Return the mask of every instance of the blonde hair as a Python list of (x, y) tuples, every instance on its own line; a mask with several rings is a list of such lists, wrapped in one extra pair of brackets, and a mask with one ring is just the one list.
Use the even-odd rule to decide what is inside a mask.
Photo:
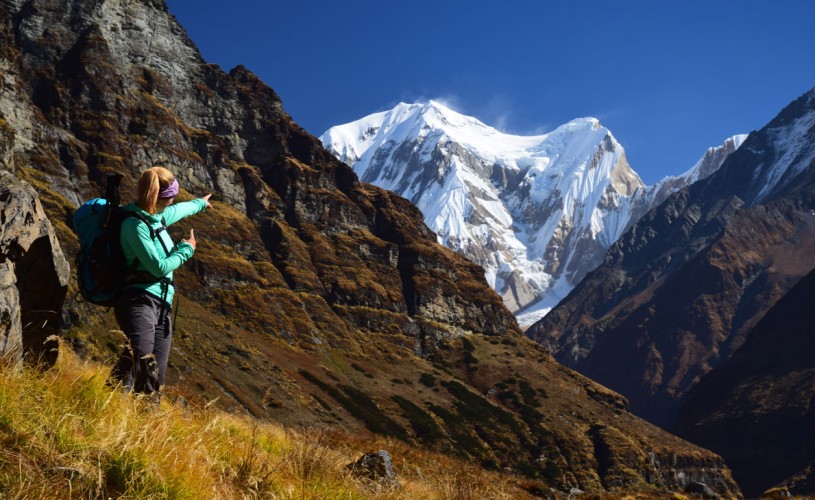
[(152, 167), (143, 172), (138, 183), (138, 206), (150, 214), (155, 214), (157, 211), (157, 203), (160, 190), (167, 187), (172, 184), (175, 178), (173, 174), (165, 168), (161, 167)]

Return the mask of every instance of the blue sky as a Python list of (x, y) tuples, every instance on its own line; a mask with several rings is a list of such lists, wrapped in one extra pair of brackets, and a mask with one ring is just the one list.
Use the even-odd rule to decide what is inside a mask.
[(815, 86), (815, 1), (609, 0), (404, 1), (373, 0), (276, 2), (265, 0), (167, 0), (171, 14), (175, 14), (207, 60), (228, 70), (242, 63), (280, 94), (286, 111), (303, 127), (316, 136), (333, 126), (393, 107), (397, 103), (440, 98), (457, 110), (511, 134), (544, 133), (576, 117), (598, 117), (625, 147), (629, 162), (647, 184), (687, 169), (710, 147), (730, 136), (759, 129), (791, 101)]

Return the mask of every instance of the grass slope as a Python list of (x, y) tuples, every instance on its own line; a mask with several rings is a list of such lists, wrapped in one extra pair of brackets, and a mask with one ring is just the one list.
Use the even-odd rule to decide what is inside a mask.
[[(486, 472), (468, 464), (414, 448), (395, 440), (380, 438), (365, 440), (335, 431), (313, 428), (290, 428), (216, 410), (214, 404), (200, 407), (164, 400), (159, 407), (146, 398), (129, 396), (105, 385), (109, 367), (81, 362), (69, 349), (63, 349), (56, 367), (44, 373), (30, 370), (0, 369), (0, 495), (4, 498), (442, 498), (522, 498), (527, 496), (513, 478)], [(398, 486), (375, 485), (353, 477), (345, 467), (366, 451), (384, 448), (391, 451), (400, 481)]]

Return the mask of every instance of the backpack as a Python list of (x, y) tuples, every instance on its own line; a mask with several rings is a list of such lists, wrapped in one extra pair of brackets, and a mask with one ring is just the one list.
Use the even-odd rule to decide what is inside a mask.
[[(119, 186), (122, 174), (108, 174), (106, 192), (104, 198), (94, 198), (82, 204), (73, 214), (73, 229), (79, 239), (80, 247), (76, 260), (77, 277), (79, 289), (85, 300), (94, 304), (108, 307), (113, 306), (122, 290), (129, 284), (164, 280), (160, 278), (139, 276), (137, 281), (132, 280), (138, 261), (134, 261), (132, 266), (128, 266), (120, 241), (120, 231), (122, 222), (129, 217), (135, 217), (145, 222), (150, 231), (151, 238), (156, 238), (158, 232), (152, 228), (150, 222), (142, 215), (125, 209), (119, 205)], [(166, 228), (166, 223), (162, 217), (162, 229)]]

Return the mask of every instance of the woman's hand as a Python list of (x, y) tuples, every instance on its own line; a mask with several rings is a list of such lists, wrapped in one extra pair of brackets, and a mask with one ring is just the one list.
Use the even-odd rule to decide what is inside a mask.
[(206, 208), (212, 208), (212, 206), (209, 200), (209, 199), (212, 195), (210, 194), (208, 194), (202, 197), (202, 198), (206, 203)]
[(191, 245), (195, 250), (196, 246), (196, 242), (193, 229), (190, 230), (190, 235), (188, 239), (183, 239), (182, 241), (187, 243)]

